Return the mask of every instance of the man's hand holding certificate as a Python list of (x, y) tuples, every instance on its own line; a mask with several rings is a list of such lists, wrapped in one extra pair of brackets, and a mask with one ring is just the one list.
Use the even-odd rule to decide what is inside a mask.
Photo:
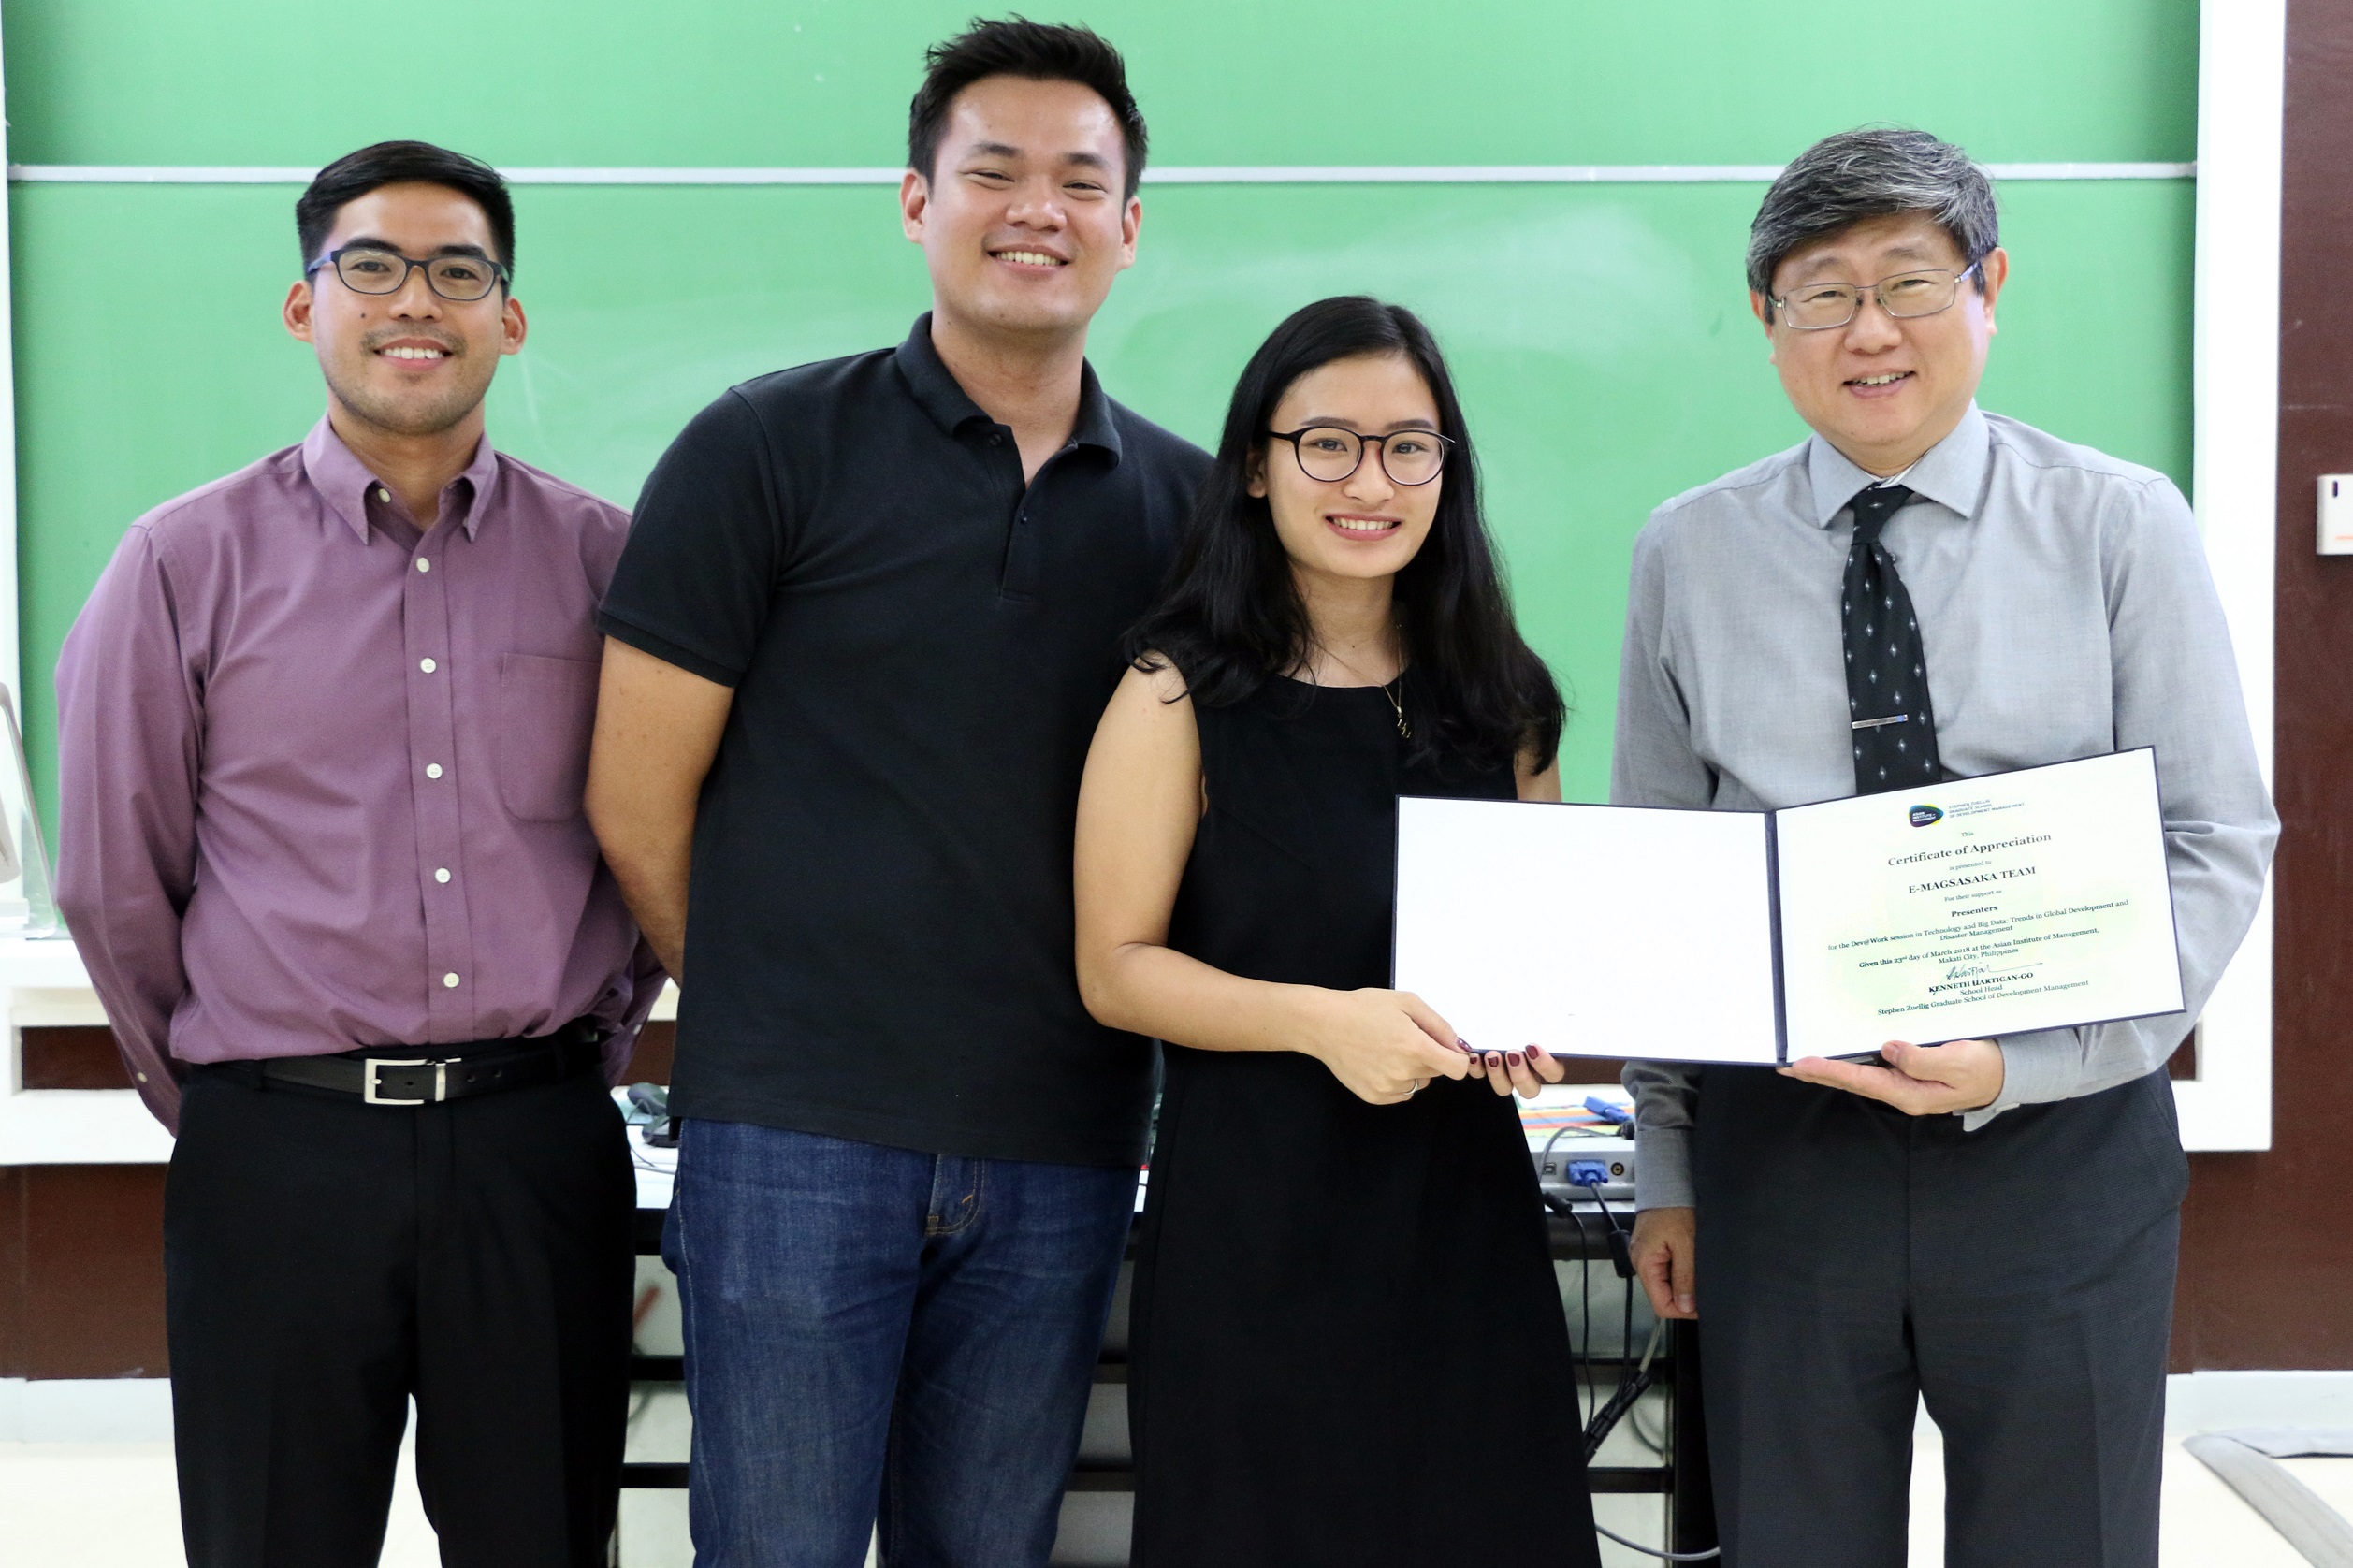
[(1778, 1070), (1783, 1075), (1878, 1099), (1911, 1115), (1953, 1113), (1981, 1109), (1997, 1100), (2006, 1074), (2001, 1049), (1996, 1040), (1971, 1039), (1929, 1046), (1893, 1040), (1881, 1049), (1880, 1063), (1864, 1063), (1809, 1055)]
[(1958, 1042), (1951, 1055), (1910, 1046), (1886, 1067), (1809, 1062), (1796, 1075), (1857, 1090), (1910, 1109), (1967, 1109), (1942, 1099), (1999, 1091), (1998, 1035), (2177, 1011), (2184, 1006), (2153, 757), (2146, 749), (1965, 780), (1914, 792), (1859, 796), (1765, 814), (1408, 799), (1401, 803), (1395, 982), (1442, 1009), (1467, 1038), (1534, 1042), (1556, 1053), (1764, 1064), (1877, 1053), (1890, 1040)]

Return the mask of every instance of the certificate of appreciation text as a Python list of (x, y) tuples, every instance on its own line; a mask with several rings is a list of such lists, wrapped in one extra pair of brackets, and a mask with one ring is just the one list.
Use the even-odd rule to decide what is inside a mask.
[(1947, 783), (1925, 791), (1859, 796), (1764, 814), (1404, 798), (1400, 803), (1395, 985), (1417, 993), (1482, 1050), (1537, 1043), (1554, 1053), (1766, 1064), (1874, 1052), (1885, 1041), (1979, 1038), (2179, 1011), (2183, 1002), (2154, 756), (2144, 749)]

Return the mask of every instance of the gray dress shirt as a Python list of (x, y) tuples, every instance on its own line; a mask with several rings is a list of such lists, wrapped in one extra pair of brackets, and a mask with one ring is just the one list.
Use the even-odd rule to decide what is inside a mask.
[[(2166, 477), (1974, 408), (1904, 476), (1920, 500), (1897, 512), (1884, 532), (1920, 620), (1942, 764), (1950, 776), (1968, 777), (2153, 746), (2158, 770), (2187, 1008), (2183, 1014), (2004, 1038), (2005, 1084), (1995, 1105), (1964, 1117), (1972, 1131), (2011, 1107), (2087, 1095), (2147, 1074), (2182, 1040), (2252, 922), (2278, 827), (2256, 762), (2227, 629), (2190, 509)], [(1621, 664), (1611, 796), (1616, 803), (1759, 811), (1854, 793), (1838, 595), (1853, 527), (1849, 501), (1875, 480), (1818, 436), (1661, 505), (1637, 539)], [(1692, 1204), (1689, 1150), (1699, 1068), (1641, 1061), (1623, 1075), (1637, 1102), (1639, 1208)]]

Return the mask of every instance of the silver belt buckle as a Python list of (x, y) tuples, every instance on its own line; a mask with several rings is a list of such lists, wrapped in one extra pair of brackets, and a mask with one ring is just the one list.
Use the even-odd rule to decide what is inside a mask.
[[(413, 1108), (446, 1100), (446, 1062), (430, 1062), (427, 1059), (407, 1059), (403, 1060), (370, 1058), (363, 1061), (363, 1101), (368, 1104)], [(378, 1068), (420, 1067), (428, 1065), (435, 1067), (433, 1091), (428, 1098), (385, 1098), (379, 1093)]]

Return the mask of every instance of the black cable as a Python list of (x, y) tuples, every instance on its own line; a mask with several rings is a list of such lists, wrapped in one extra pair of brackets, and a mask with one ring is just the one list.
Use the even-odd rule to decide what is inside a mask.
[[(1631, 1322), (1634, 1276), (1628, 1245), (1629, 1234), (1593, 1183), (1583, 1187), (1605, 1219), (1611, 1258), (1623, 1284), (1620, 1373), (1617, 1388), (1604, 1404), (1590, 1386), (1590, 1259), (1583, 1255), (1590, 1244), (1583, 1213), (1574, 1204), (1539, 1191), (1547, 1210), (1572, 1219), (1579, 1230), (1580, 1324), (1581, 1349), (1577, 1352), (1579, 1403), (1586, 1459), (1589, 1465), (1612, 1430), (1632, 1412), (1655, 1381), (1649, 1368), (1665, 1334), (1665, 1322), (1656, 1321), (1638, 1369), (1632, 1366)], [(1721, 1557), (1721, 1547), (1682, 1553), (1634, 1542), (1595, 1522), (1596, 1533), (1632, 1551), (1666, 1561), (1710, 1561)], [(1642, 1432), (1638, 1417), (1634, 1424), (1637, 1436), (1654, 1452), (1663, 1452)]]
[[(1602, 1193), (1602, 1183), (1594, 1182), (1584, 1186), (1605, 1220), (1608, 1248), (1615, 1270), (1623, 1283), (1621, 1301), (1620, 1371), (1616, 1381), (1619, 1394), (1624, 1390), (1632, 1374), (1633, 1353), (1631, 1343), (1633, 1297), (1635, 1273), (1631, 1256), (1631, 1232), (1609, 1208)], [(1624, 1405), (1615, 1393), (1611, 1404), (1622, 1412)], [(1614, 1415), (1599, 1435), (1605, 1436), (1608, 1427), (1617, 1424)], [(1598, 1448), (1599, 1436), (1588, 1447)]]
[[(1611, 1257), (1623, 1285), (1620, 1370), (1618, 1385), (1607, 1402), (1590, 1414), (1584, 1430), (1586, 1461), (1590, 1464), (1613, 1429), (1632, 1411), (1654, 1382), (1649, 1365), (1665, 1333), (1664, 1321), (1654, 1321), (1652, 1334), (1638, 1369), (1632, 1364), (1631, 1325), (1634, 1274), (1630, 1256), (1630, 1234), (1601, 1195), (1599, 1183), (1586, 1188), (1605, 1221)], [(1707, 1561), (1721, 1557), (1720, 1546), (1693, 1552), (1679, 1552), (1646, 1546), (1621, 1536), (1596, 1522), (1595, 1532), (1625, 1548), (1666, 1561)], [(1587, 1343), (1590, 1349), (1590, 1297), (1583, 1300)], [(1581, 1213), (1578, 1218), (1581, 1250), (1586, 1238)], [(1637, 1436), (1642, 1436), (1638, 1420), (1634, 1424)], [(1581, 1285), (1589, 1278), (1580, 1269)]]
[[(1631, 1359), (1631, 1319), (1634, 1284), (1634, 1273), (1630, 1254), (1631, 1227), (1621, 1226), (1596, 1189), (1594, 1193), (1595, 1202), (1611, 1220), (1614, 1234), (1624, 1241), (1613, 1242), (1613, 1253), (1621, 1277), (1626, 1280), (1622, 1338), (1621, 1378), (1626, 1362)], [(1653, 1441), (1643, 1429), (1639, 1414), (1634, 1403), (1628, 1403), (1627, 1419), (1637, 1439), (1651, 1454), (1664, 1456), (1666, 1449), (1663, 1441)]]
[(1623, 1282), (1623, 1295), (1621, 1317), (1621, 1351), (1619, 1385), (1622, 1388), (1633, 1380), (1633, 1356), (1631, 1343), (1634, 1284), (1631, 1279)]
[[(1631, 1330), (1634, 1283), (1628, 1234), (1603, 1198), (1598, 1184), (1590, 1188), (1595, 1202), (1610, 1227), (1610, 1245), (1614, 1263), (1623, 1283), (1621, 1312), (1620, 1370), (1617, 1383), (1621, 1393), (1633, 1379), (1633, 1358)], [(1607, 1429), (1601, 1434), (1605, 1437)]]
[(1619, 1421), (1655, 1382), (1649, 1368), (1663, 1338), (1663, 1325), (1654, 1324), (1653, 1331), (1639, 1366), (1628, 1368), (1609, 1401), (1594, 1415), (1585, 1429), (1585, 1458), (1590, 1463)]
[[(1654, 1382), (1649, 1367), (1665, 1337), (1665, 1323), (1656, 1322), (1639, 1366), (1590, 1422), (1586, 1432), (1587, 1459), (1589, 1464), (1618, 1420), (1631, 1410)], [(1680, 1553), (1635, 1543), (1596, 1523), (1596, 1532), (1629, 1549), (1669, 1561), (1694, 1561), (1713, 1560), (1720, 1554), (1717, 1548), (1697, 1552)]]
[(1576, 1357), (1578, 1389), (1578, 1416), (1581, 1428), (1594, 1418), (1598, 1398), (1591, 1387), (1590, 1353), (1590, 1259), (1586, 1255), (1590, 1245), (1583, 1214), (1570, 1204), (1569, 1212), (1579, 1231), (1580, 1345)]
[[(1627, 1233), (1600, 1194), (1599, 1183), (1586, 1183), (1586, 1189), (1607, 1225), (1611, 1258), (1622, 1282), (1620, 1366), (1611, 1397), (1589, 1414), (1581, 1402), (1579, 1415), (1585, 1417), (1584, 1436), (1587, 1461), (1590, 1463), (1609, 1433), (1652, 1383), (1649, 1368), (1660, 1342), (1662, 1328), (1656, 1323), (1640, 1369), (1634, 1368), (1631, 1342), (1631, 1328), (1634, 1275), (1627, 1244)], [(1590, 1347), (1590, 1297), (1585, 1305)], [(1580, 1241), (1584, 1237), (1580, 1219)]]
[(1613, 1264), (1620, 1279), (1631, 1282), (1634, 1277), (1634, 1270), (1631, 1257), (1631, 1227), (1620, 1225), (1615, 1212), (1609, 1210), (1601, 1191), (1601, 1183), (1587, 1185), (1588, 1191), (1608, 1226), (1608, 1244)]
[(1570, 1215), (1579, 1227), (1580, 1334), (1582, 1344), (1578, 1354), (1580, 1425), (1590, 1434), (1605, 1410), (1612, 1412), (1597, 1435), (1588, 1435), (1588, 1460), (1609, 1427), (1614, 1425), (1623, 1407), (1619, 1399), (1625, 1386), (1625, 1363), (1630, 1357), (1632, 1267), (1627, 1237), (1601, 1194), (1600, 1181), (1571, 1183), (1587, 1195), (1600, 1211), (1605, 1225), (1606, 1246), (1616, 1272), (1626, 1284), (1625, 1317), (1626, 1326), (1621, 1343), (1621, 1371), (1618, 1387), (1605, 1406), (1601, 1399), (1590, 1355), (1591, 1333), (1590, 1286), (1590, 1240), (1581, 1210), (1546, 1197), (1547, 1206)]
[(1584, 1433), (1587, 1462), (1592, 1461), (1609, 1433), (1622, 1417), (1653, 1384), (1652, 1374), (1646, 1368), (1630, 1374), (1602, 1407), (1594, 1414)]

